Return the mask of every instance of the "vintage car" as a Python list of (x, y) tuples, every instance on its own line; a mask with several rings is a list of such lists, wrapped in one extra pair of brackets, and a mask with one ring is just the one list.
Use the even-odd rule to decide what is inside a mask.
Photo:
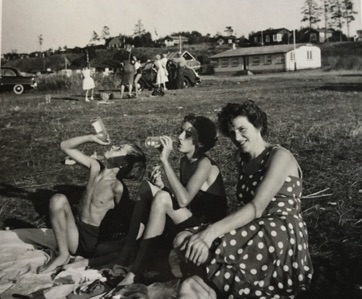
[(15, 94), (20, 95), (27, 89), (37, 88), (37, 83), (33, 75), (28, 75), (21, 73), (18, 69), (11, 67), (1, 67), (0, 70), (0, 90), (12, 90)]
[[(142, 76), (138, 82), (140, 89), (147, 89), (151, 90), (154, 86), (156, 79), (156, 72), (153, 66), (155, 61), (149, 61), (141, 66), (142, 72)], [(198, 74), (194, 69), (190, 68), (185, 68), (183, 71), (183, 87), (186, 88), (200, 84), (201, 80)], [(167, 89), (177, 89), (177, 65), (175, 61), (170, 59), (167, 63), (168, 76), (168, 80), (169, 80), (166, 84)]]

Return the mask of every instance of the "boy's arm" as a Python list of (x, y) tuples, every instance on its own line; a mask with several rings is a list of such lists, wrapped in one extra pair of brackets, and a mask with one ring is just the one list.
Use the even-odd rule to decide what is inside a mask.
[(103, 145), (108, 145), (109, 143), (110, 142), (105, 142), (98, 138), (98, 135), (86, 135), (84, 136), (80, 136), (69, 139), (61, 142), (61, 150), (72, 158), (77, 162), (82, 165), (83, 165), (88, 168), (92, 168), (91, 167), (95, 162), (96, 164), (96, 160), (87, 155), (83, 153), (78, 149), (77, 148), (78, 146), (86, 143), (90, 143), (92, 142)]

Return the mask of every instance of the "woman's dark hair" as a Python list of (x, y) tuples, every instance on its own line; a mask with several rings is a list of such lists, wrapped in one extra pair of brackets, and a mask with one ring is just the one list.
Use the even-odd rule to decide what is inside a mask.
[(223, 135), (230, 137), (230, 129), (232, 122), (235, 118), (239, 116), (243, 116), (247, 118), (250, 123), (256, 128), (260, 129), (262, 135), (265, 135), (267, 131), (267, 116), (265, 112), (256, 104), (251, 100), (247, 100), (241, 104), (239, 103), (229, 103), (224, 107), (222, 109), (218, 114), (218, 125)]
[(197, 133), (197, 141), (202, 145), (199, 150), (204, 153), (205, 153), (209, 150), (214, 147), (217, 140), (217, 131), (215, 123), (208, 118), (203, 116), (195, 116), (194, 114), (190, 114), (186, 116), (185, 115), (183, 122), (189, 122), (195, 129)]

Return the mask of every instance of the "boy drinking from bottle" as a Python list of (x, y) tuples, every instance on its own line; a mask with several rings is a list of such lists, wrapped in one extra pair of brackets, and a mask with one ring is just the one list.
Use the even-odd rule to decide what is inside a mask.
[[(61, 150), (77, 162), (89, 169), (89, 177), (84, 194), (80, 200), (76, 215), (73, 214), (67, 197), (62, 194), (55, 194), (50, 200), (50, 218), (58, 246), (59, 254), (55, 259), (41, 268), (39, 272), (50, 272), (61, 266), (66, 265), (70, 260), (71, 255), (81, 256), (85, 258), (90, 258), (94, 256), (96, 249), (100, 242), (102, 222), (108, 212), (117, 211), (126, 215), (130, 213), (129, 208), (133, 208), (132, 203), (129, 198), (127, 186), (123, 183), (123, 179), (141, 179), (144, 175), (146, 163), (145, 155), (137, 145), (130, 143), (124, 142), (118, 147), (112, 146), (112, 148), (104, 153), (104, 161), (101, 163), (97, 160), (85, 154), (78, 149), (79, 146), (88, 143), (95, 143), (104, 146), (110, 145), (108, 135), (106, 139), (100, 134), (75, 137), (61, 142)], [(123, 218), (118, 221), (124, 221)]]

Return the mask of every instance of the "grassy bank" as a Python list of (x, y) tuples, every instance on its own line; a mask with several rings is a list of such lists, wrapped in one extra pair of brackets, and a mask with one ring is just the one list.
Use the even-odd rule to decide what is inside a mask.
[[(360, 202), (362, 191), (362, 172), (360, 153), (362, 146), (362, 93), (349, 89), (333, 90), (326, 88), (326, 83), (348, 83), (351, 77), (328, 73), (312, 76), (302, 72), (292, 76), (285, 75), (256, 77), (246, 81), (222, 79), (216, 80), (204, 80), (200, 87), (183, 90), (169, 91), (163, 98), (149, 98), (146, 91), (139, 100), (113, 100), (110, 104), (84, 103), (81, 91), (52, 93), (52, 102), (46, 105), (43, 93), (35, 92), (16, 97), (11, 94), (0, 94), (0, 128), (1, 132), (0, 153), (0, 227), (48, 227), (48, 200), (56, 192), (66, 193), (74, 204), (81, 196), (88, 172), (80, 165), (68, 166), (63, 164), (64, 156), (59, 147), (60, 141), (73, 136), (94, 132), (89, 122), (96, 116), (101, 116), (115, 142), (124, 138), (136, 140), (143, 149), (143, 140), (150, 135), (168, 134), (174, 135), (184, 114), (191, 112), (208, 116), (214, 119), (218, 110), (228, 102), (252, 99), (259, 103), (269, 115), (270, 131), (268, 139), (271, 143), (278, 143), (290, 149), (301, 165), (304, 175), (304, 198), (302, 202), (303, 214), (309, 230), (311, 251), (313, 255), (325, 257), (335, 262), (362, 265), (361, 246), (362, 207)], [(221, 167), (226, 185), (230, 212), (238, 207), (235, 199), (236, 171), (232, 158), (233, 145), (221, 135), (217, 145), (209, 154)], [(147, 151), (149, 168), (158, 162), (158, 152)], [(95, 151), (101, 154), (102, 146), (86, 145), (81, 149), (90, 155)], [(171, 160), (177, 170), (178, 155), (174, 154)], [(135, 196), (136, 184), (131, 182), (131, 195)], [(323, 190), (320, 195), (309, 196)]]

